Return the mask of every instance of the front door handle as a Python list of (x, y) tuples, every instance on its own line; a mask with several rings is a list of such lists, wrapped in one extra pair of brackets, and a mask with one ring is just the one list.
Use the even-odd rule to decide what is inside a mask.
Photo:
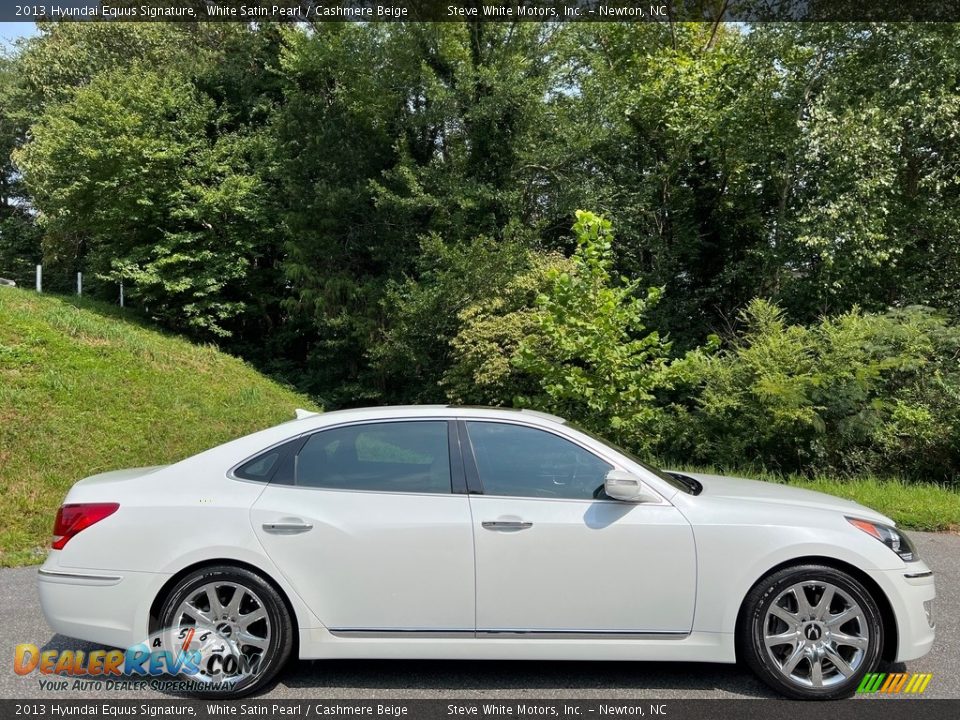
[(496, 530), (520, 530), (529, 528), (533, 526), (533, 522), (521, 521), (482, 521), (482, 527), (487, 529)]
[(264, 523), (262, 526), (264, 531), (271, 534), (290, 535), (311, 531), (314, 525), (298, 520), (289, 519), (281, 522), (269, 523)]

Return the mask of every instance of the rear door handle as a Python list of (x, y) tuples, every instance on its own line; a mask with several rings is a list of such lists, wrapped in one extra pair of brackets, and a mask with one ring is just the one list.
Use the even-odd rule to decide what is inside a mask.
[(529, 528), (533, 526), (533, 522), (521, 521), (482, 521), (482, 527), (487, 529), (496, 530), (520, 530)]
[(295, 521), (291, 520), (282, 522), (270, 523), (264, 523), (262, 526), (264, 531), (271, 534), (288, 535), (298, 534), (312, 530), (313, 525), (302, 521)]

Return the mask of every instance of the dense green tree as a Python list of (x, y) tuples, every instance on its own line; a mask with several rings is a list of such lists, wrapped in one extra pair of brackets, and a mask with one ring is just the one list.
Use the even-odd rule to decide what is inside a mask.
[(513, 220), (529, 225), (538, 221), (539, 191), (529, 181), (530, 148), (537, 146), (546, 122), (544, 99), (558, 84), (553, 54), (560, 30), (531, 23), (502, 24), (474, 23), (462, 24), (410, 25), (392, 33), (393, 57), (402, 57), (415, 71), (408, 78), (396, 165), (375, 182), (378, 204), (394, 212), (405, 222), (440, 234), (449, 241), (461, 242), (481, 234), (495, 236)]
[(572, 91), (557, 93), (550, 103), (557, 131), (545, 144), (541, 182), (551, 198), (552, 227), (562, 245), (565, 223), (576, 207), (590, 207), (607, 215), (617, 227), (617, 270), (667, 290), (652, 317), (684, 345), (696, 344), (723, 318), (757, 293), (765, 293), (769, 277), (762, 269), (769, 241), (767, 216), (776, 202), (775, 179), (769, 172), (780, 149), (782, 116), (772, 99), (773, 91), (749, 50), (749, 39), (735, 29), (705, 25), (601, 24), (588, 26), (568, 37), (564, 49)]
[(453, 362), (452, 340), (460, 335), (464, 312), (469, 307), (500, 296), (516, 275), (528, 266), (532, 254), (517, 237), (493, 239), (482, 235), (469, 243), (449, 244), (434, 234), (424, 238), (414, 273), (388, 285), (383, 301), (388, 322), (369, 354), (374, 367), (384, 377), (389, 399), (397, 401), (438, 402), (444, 399), (442, 380)]
[(26, 124), (25, 116), (20, 107), (17, 78), (17, 70), (13, 60), (0, 53), (0, 276), (27, 285), (32, 279), (35, 265), (41, 260), (40, 236), (30, 212), (21, 179), (12, 162), (12, 153), (23, 141)]
[[(321, 25), (310, 33), (291, 37), (282, 59), (287, 82), (284, 106), (276, 120), (280, 184), (289, 203), (282, 217), (290, 236), (285, 266), (293, 295), (286, 306), (294, 317), (308, 318), (316, 333), (300, 344), (314, 389), (332, 404), (434, 397), (462, 297), (456, 293), (434, 301), (435, 313), (417, 313), (414, 283), (423, 280), (423, 295), (436, 294), (437, 279), (429, 263), (444, 261), (428, 252), (438, 246), (423, 239), (438, 234), (452, 251), (482, 235), (511, 242), (539, 199), (518, 184), (523, 146), (539, 124), (542, 98), (549, 85), (549, 64), (543, 50), (551, 33), (535, 25), (443, 24), (431, 25)], [(527, 243), (535, 236), (527, 229)]]
[(247, 275), (258, 242), (260, 183), (250, 167), (248, 139), (229, 134), (210, 136), (219, 114), (212, 100), (200, 94), (188, 80), (173, 73), (161, 74), (138, 67), (99, 75), (32, 126), (32, 141), (15, 155), (38, 209), (47, 241), (46, 255), (55, 263), (72, 264), (104, 280), (126, 283), (130, 295), (139, 299), (151, 315), (170, 325), (210, 336), (227, 333), (225, 322), (243, 310), (241, 295), (231, 287)]
[(877, 24), (866, 26), (829, 24), (821, 26), (780, 26), (758, 30), (760, 38), (777, 49), (775, 56), (787, 69), (797, 67), (797, 57), (808, 67), (805, 88), (805, 102), (798, 110), (797, 139), (788, 193), (782, 261), (789, 274), (782, 298), (799, 319), (809, 319), (812, 313), (839, 312), (857, 303), (872, 309), (915, 303), (956, 306), (955, 287), (960, 274), (957, 240), (960, 236), (960, 85), (960, 28), (954, 24)]
[[(75, 24), (43, 24), (41, 37), (26, 43), (17, 59), (19, 113), (33, 114), (29, 142), (16, 156), (43, 232), (46, 277), (71, 277), (77, 271), (87, 271), (87, 291), (116, 298), (118, 283), (124, 280), (128, 297), (166, 325), (205, 337), (260, 334), (279, 323), (279, 236), (269, 212), (273, 195), (265, 179), (270, 167), (270, 144), (263, 125), (280, 97), (277, 80), (266, 71), (279, 53), (280, 29), (255, 31), (229, 25), (167, 27), (154, 24), (96, 24), (87, 29)], [(240, 337), (234, 346), (250, 349)]]
[(555, 94), (548, 105), (557, 134), (539, 149), (540, 181), (554, 217), (545, 227), (558, 229), (577, 205), (605, 212), (618, 226), (618, 268), (667, 290), (653, 317), (683, 346), (696, 345), (714, 328), (736, 320), (737, 311), (756, 295), (779, 299), (792, 317), (809, 322), (821, 313), (842, 311), (857, 303), (872, 309), (917, 302), (952, 306), (959, 272), (956, 237), (958, 85), (957, 25), (765, 24), (752, 28), (604, 24), (579, 28), (561, 45), (570, 91)]

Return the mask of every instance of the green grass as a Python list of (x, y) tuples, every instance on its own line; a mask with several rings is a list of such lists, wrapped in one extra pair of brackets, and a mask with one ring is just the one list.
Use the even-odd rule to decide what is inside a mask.
[(894, 520), (898, 525), (908, 529), (932, 531), (960, 531), (960, 493), (937, 484), (909, 483), (898, 480), (887, 480), (875, 478), (860, 478), (845, 480), (826, 478), (805, 479), (801, 478), (790, 478), (789, 484), (834, 495), (852, 500), (878, 511)]
[[(900, 479), (869, 477), (846, 478), (810, 477), (795, 475), (781, 475), (767, 472), (729, 471), (690, 466), (684, 469), (694, 472), (729, 475), (791, 485), (825, 493), (852, 500), (875, 510), (891, 518), (900, 526), (908, 529), (928, 531), (960, 532), (960, 493), (956, 489), (933, 483), (906, 482)], [(667, 467), (678, 467), (667, 462)]]
[(147, 328), (123, 316), (123, 311), (108, 305), (41, 295), (25, 290), (0, 287), (0, 547), (0, 567), (39, 562), (45, 554), (55, 512), (69, 486), (82, 477), (111, 469), (169, 463), (244, 434), (293, 418), (295, 407), (313, 408), (312, 402), (264, 377), (248, 365), (209, 346), (199, 345)]

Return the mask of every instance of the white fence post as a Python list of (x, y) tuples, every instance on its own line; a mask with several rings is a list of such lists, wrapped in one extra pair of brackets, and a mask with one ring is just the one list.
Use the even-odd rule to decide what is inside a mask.
[(42, 293), (42, 265), (37, 263), (36, 268), (36, 290), (38, 293)]
[(120, 282), (120, 295), (119, 299), (120, 307), (124, 307), (124, 288), (122, 280)]
[(77, 295), (82, 297), (82, 272), (77, 272)]

